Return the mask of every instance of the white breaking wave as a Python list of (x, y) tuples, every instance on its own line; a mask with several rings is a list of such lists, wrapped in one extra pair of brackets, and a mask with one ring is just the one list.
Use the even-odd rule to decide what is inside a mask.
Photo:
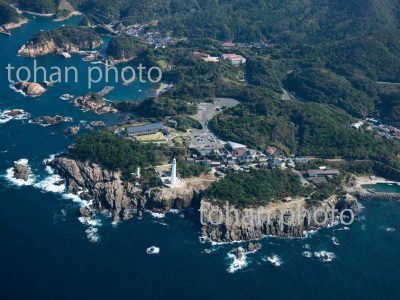
[(234, 273), (239, 270), (242, 269), (248, 265), (246, 253), (244, 252), (243, 248), (239, 247), (240, 251), (243, 253), (241, 257), (236, 256), (235, 254), (230, 252), (230, 253), (227, 254), (229, 260), (230, 258), (231, 262), (227, 270), (225, 270), (229, 273)]
[(16, 93), (20, 93), (21, 94), (25, 97), (26, 97), (25, 91), (24, 93), (23, 91), (16, 88), (12, 82), (10, 85), (9, 84), (10, 89), (14, 90)]
[(66, 190), (66, 186), (64, 180), (58, 175), (52, 175), (35, 184), (34, 187), (38, 188), (46, 192), (60, 193), (60, 194), (64, 192)]
[[(0, 124), (3, 124), (8, 122), (12, 120), (24, 120), (29, 118), (30, 116), (30, 114), (21, 109), (15, 109), (13, 110), (6, 110), (2, 112), (0, 110)], [(10, 115), (11, 112), (18, 112), (18, 114), (14, 116)]]
[(163, 213), (150, 212), (153, 217), (156, 218), (160, 219), (165, 218), (165, 214)]
[[(15, 178), (15, 176), (14, 167), (12, 167), (6, 170), (6, 174), (4, 176), (9, 182), (17, 186), (30, 186), (34, 184), (36, 180), (36, 176), (32, 174), (29, 175), (27, 181), (20, 179)], [(28, 159), (21, 159), (14, 162), (14, 163), (26, 166), (30, 169), (29, 163)]]
[(333, 252), (323, 251), (317, 251), (319, 252), (314, 252), (314, 256), (323, 260), (321, 261), (327, 262), (331, 262), (334, 258), (335, 260), (335, 254)]
[(309, 251), (304, 251), (303, 254), (303, 256), (307, 258), (311, 258), (312, 257), (312, 253)]
[(86, 234), (89, 241), (95, 243), (100, 241), (99, 229), (98, 228), (102, 226), (101, 220), (99, 219), (84, 217), (80, 217), (78, 218), (80, 222), (88, 227), (85, 231)]
[(95, 243), (100, 241), (100, 235), (98, 233), (98, 228), (94, 227), (89, 227), (85, 232), (89, 241)]

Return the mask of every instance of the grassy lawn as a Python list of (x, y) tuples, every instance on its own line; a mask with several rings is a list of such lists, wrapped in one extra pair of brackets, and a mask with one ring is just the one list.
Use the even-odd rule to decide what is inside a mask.
[(145, 135), (140, 136), (136, 137), (136, 140), (140, 142), (165, 142), (166, 140), (164, 136), (161, 132), (159, 132), (155, 134)]

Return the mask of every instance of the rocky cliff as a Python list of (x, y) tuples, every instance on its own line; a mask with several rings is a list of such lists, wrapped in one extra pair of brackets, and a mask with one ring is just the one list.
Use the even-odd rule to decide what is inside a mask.
[[(299, 199), (289, 203), (274, 203), (263, 207), (251, 208), (245, 209), (227, 206), (216, 201), (209, 200), (202, 200), (200, 208), (201, 234), (202, 238), (215, 242), (226, 242), (256, 240), (266, 236), (289, 237), (304, 237), (307, 231), (314, 230), (324, 227), (330, 226), (338, 221), (339, 214), (347, 209), (351, 210), (355, 214), (359, 212), (360, 206), (354, 197), (348, 195), (342, 197), (334, 196), (323, 202), (318, 205), (310, 205), (303, 199)], [(320, 214), (322, 210), (327, 212), (326, 217)], [(337, 210), (335, 213), (332, 208)]]
[(56, 158), (48, 163), (54, 169), (56, 173), (65, 179), (66, 183), (67, 192), (77, 195), (84, 200), (88, 201), (86, 206), (80, 211), (83, 216), (90, 216), (99, 212), (107, 211), (111, 213), (113, 220), (117, 222), (123, 219), (129, 219), (135, 214), (141, 215), (142, 212), (147, 209), (157, 212), (166, 212), (173, 208), (182, 209), (190, 207), (198, 197), (199, 193), (192, 189), (187, 189), (179, 188), (175, 189), (159, 188), (144, 190), (130, 182), (123, 182), (120, 171), (113, 171), (107, 170), (96, 164), (88, 162), (83, 162), (64, 156)]
[(28, 43), (22, 46), (18, 51), (18, 55), (23, 56), (31, 57), (35, 57), (49, 54), (58, 52), (58, 48), (53, 40), (51, 40), (38, 44)]
[(67, 192), (78, 195), (83, 199), (88, 201), (88, 206), (81, 210), (81, 215), (88, 216), (103, 211), (107, 211), (111, 212), (114, 221), (119, 221), (122, 219), (129, 219), (140, 205), (141, 199), (141, 190), (128, 183), (126, 184), (122, 181), (120, 172), (105, 170), (98, 165), (87, 162), (82, 162), (65, 157), (58, 157), (49, 163), (61, 177), (65, 178), (66, 182)]

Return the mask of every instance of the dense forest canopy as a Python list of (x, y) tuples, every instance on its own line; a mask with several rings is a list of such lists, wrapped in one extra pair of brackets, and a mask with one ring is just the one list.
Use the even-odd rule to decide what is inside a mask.
[(223, 202), (228, 201), (232, 204), (240, 206), (265, 205), (272, 201), (279, 201), (286, 197), (304, 196), (311, 191), (301, 185), (300, 177), (290, 171), (270, 170), (255, 170), (248, 173), (241, 172), (239, 173), (231, 172), (223, 179), (217, 182), (213, 183), (211, 187), (206, 190), (205, 197), (211, 198), (215, 200)]
[(9, 5), (6, 1), (0, 1), (0, 26), (1, 26), (7, 23), (14, 23), (18, 22), (20, 18), (19, 15), (16, 10)]
[(37, 43), (48, 42), (46, 41), (52, 40), (58, 45), (68, 44), (84, 48), (92, 48), (93, 45), (99, 45), (102, 41), (101, 36), (92, 30), (87, 28), (70, 26), (61, 27), (61, 28), (49, 31), (44, 31), (37, 34), (32, 38), (32, 42)]

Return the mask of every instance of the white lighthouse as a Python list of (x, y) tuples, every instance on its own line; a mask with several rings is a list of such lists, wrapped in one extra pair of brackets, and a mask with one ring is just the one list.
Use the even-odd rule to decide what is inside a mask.
[(175, 185), (177, 181), (176, 172), (176, 159), (174, 158), (172, 162), (171, 169), (170, 181), (170, 185), (173, 186)]
[(142, 168), (138, 167), (136, 173), (136, 178), (139, 179), (141, 178), (141, 169)]

